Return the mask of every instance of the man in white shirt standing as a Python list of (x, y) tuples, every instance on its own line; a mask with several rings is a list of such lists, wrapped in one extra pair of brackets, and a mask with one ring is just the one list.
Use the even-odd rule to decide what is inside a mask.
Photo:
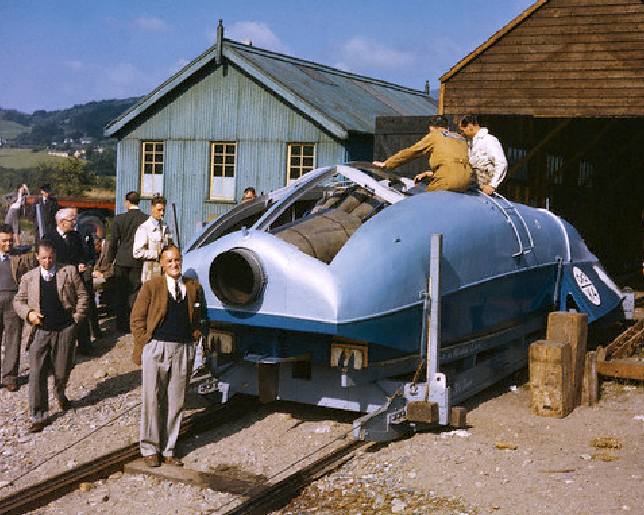
[(150, 217), (137, 228), (134, 238), (132, 250), (134, 259), (143, 259), (143, 265), (141, 277), (142, 283), (162, 274), (160, 263), (160, 258), (162, 249), (173, 243), (170, 234), (168, 227), (163, 221), (163, 217), (165, 212), (166, 200), (163, 196), (156, 194), (151, 201), (151, 206)]
[(501, 144), (497, 138), (490, 134), (486, 127), (481, 127), (476, 115), (467, 115), (460, 122), (460, 131), (468, 140), (469, 159), (477, 185), (487, 195), (493, 194), (505, 177), (508, 164)]

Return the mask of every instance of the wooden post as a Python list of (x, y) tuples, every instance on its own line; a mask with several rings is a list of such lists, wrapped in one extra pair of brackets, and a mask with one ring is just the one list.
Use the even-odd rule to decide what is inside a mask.
[(529, 354), (529, 362), (531, 393), (531, 408), (533, 413), (537, 415), (562, 418), (568, 415), (574, 408), (571, 375), (571, 352), (569, 343), (539, 340), (530, 345)]
[(587, 314), (583, 313), (569, 312), (551, 312), (548, 319), (546, 340), (563, 342), (569, 344), (571, 349), (571, 379), (573, 387), (573, 408), (581, 404), (582, 390), (582, 382), (587, 343), (588, 325), (588, 319)]
[(584, 374), (582, 384), (582, 389), (581, 404), (585, 406), (591, 406), (597, 404), (599, 397), (599, 384), (597, 372), (597, 355), (595, 351), (589, 351), (586, 355), (585, 359)]

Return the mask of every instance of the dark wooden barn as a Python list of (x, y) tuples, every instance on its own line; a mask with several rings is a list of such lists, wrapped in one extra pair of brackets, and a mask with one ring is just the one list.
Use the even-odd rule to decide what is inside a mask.
[[(539, 0), (456, 64), (440, 78), (439, 111), (457, 121), (465, 114), (477, 114), (503, 144), (509, 163), (508, 175), (499, 192), (515, 200), (551, 209), (577, 227), (591, 249), (615, 275), (641, 274), (644, 190), (644, 3), (640, 0)], [(376, 157), (387, 154), (396, 138), (407, 142), (419, 135), (410, 133), (419, 120), (386, 118), (377, 121)]]

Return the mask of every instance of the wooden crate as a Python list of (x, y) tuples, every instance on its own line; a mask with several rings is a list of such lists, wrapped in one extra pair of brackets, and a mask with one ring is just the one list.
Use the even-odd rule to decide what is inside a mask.
[(546, 339), (552, 341), (556, 341), (570, 344), (571, 351), (571, 379), (573, 387), (573, 408), (581, 404), (582, 396), (582, 387), (584, 372), (588, 330), (588, 317), (586, 313), (568, 312), (553, 312), (549, 314), (548, 321)]
[(532, 412), (537, 415), (562, 418), (568, 415), (574, 408), (574, 397), (571, 366), (571, 348), (568, 343), (545, 340), (539, 340), (531, 344), (529, 352), (530, 383), (532, 392), (531, 403)]

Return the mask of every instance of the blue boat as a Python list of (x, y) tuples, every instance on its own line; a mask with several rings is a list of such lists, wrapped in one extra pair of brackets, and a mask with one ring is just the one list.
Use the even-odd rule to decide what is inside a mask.
[(499, 195), (488, 196), (477, 190), (465, 193), (426, 192), (411, 181), (386, 172), (346, 165), (316, 169), (286, 188), (241, 205), (207, 227), (191, 243), (184, 259), (184, 269), (204, 284), (215, 357), (213, 361), (214, 387), (226, 401), (234, 392), (250, 393), (345, 409), (368, 412), (383, 408), (387, 397), (404, 383), (391, 378), (415, 371), (428, 354), (431, 260), (430, 244), (433, 235), (442, 235), (434, 280), (435, 373), (446, 374), (445, 382), (452, 383), (451, 400), (442, 399), (441, 420), (445, 421), (448, 407), (526, 364), (526, 347), (544, 325), (544, 317), (553, 309), (574, 309), (588, 314), (590, 323), (615, 312), (623, 296), (572, 226), (549, 211), (510, 202)]

